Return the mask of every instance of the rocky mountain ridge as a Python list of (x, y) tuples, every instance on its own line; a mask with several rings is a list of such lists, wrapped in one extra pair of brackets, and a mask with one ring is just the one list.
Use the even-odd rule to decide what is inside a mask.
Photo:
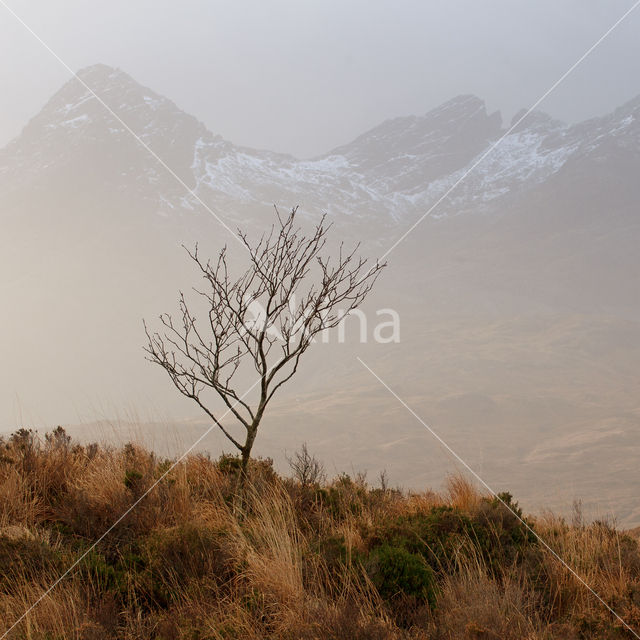
[[(0, 152), (0, 191), (37, 177), (53, 167), (57, 170), (76, 153), (85, 158), (99, 147), (106, 157), (93, 168), (117, 190), (135, 189), (156, 202), (158, 213), (169, 216), (178, 211), (198, 209), (198, 202), (135, 140), (133, 132), (158, 155), (204, 202), (234, 218), (237, 212), (272, 205), (298, 203), (308, 212), (328, 211), (331, 215), (374, 219), (383, 226), (409, 222), (432, 205), (465, 175), (465, 179), (434, 213), (437, 218), (494, 209), (506, 195), (523, 194), (558, 175), (569, 164), (587, 160), (603, 164), (618, 153), (640, 154), (640, 98), (631, 101), (610, 114), (575, 125), (566, 125), (541, 112), (532, 113), (482, 160), (482, 155), (506, 134), (499, 113), (487, 114), (485, 104), (475, 96), (458, 96), (422, 116), (399, 117), (388, 121), (320, 157), (301, 160), (288, 155), (240, 147), (207, 130), (201, 122), (180, 110), (173, 102), (140, 85), (122, 71), (100, 64), (82, 70), (59, 90), (19, 136)], [(89, 86), (117, 115), (118, 119), (97, 101), (85, 85)]]

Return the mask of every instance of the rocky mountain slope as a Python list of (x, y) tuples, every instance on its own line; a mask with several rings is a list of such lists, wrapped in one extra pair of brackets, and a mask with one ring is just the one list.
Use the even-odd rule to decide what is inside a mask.
[[(499, 113), (487, 114), (484, 102), (473, 96), (460, 96), (423, 115), (393, 118), (319, 158), (300, 160), (287, 155), (239, 147), (208, 131), (205, 126), (167, 99), (140, 85), (123, 71), (99, 65), (85, 69), (61, 88), (0, 156), (2, 192), (59, 169), (79, 156), (91, 158), (92, 169), (118, 190), (133, 189), (156, 202), (158, 213), (169, 215), (177, 210), (197, 208), (197, 202), (140, 146), (118, 117), (202, 199), (232, 216), (239, 209), (297, 202), (310, 212), (325, 211), (339, 215), (378, 217), (380, 222), (409, 221), (429, 207), (476, 164), (481, 156), (506, 133)], [(638, 161), (640, 142), (640, 97), (608, 115), (573, 126), (565, 125), (540, 112), (532, 113), (477, 166), (436, 215), (484, 211), (491, 202), (498, 206), (501, 198), (524, 194), (577, 164), (588, 162), (606, 164), (618, 154)], [(111, 114), (82, 84), (89, 86), (118, 116)], [(101, 161), (91, 155), (100, 149)]]

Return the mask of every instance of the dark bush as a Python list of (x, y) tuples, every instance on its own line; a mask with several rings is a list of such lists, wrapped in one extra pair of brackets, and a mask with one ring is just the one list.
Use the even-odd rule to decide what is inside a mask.
[(348, 551), (345, 542), (344, 537), (340, 535), (331, 535), (320, 539), (311, 545), (311, 554), (320, 556), (324, 562), (326, 567), (330, 574), (336, 576), (340, 574), (344, 566), (348, 561)]
[(90, 583), (98, 586), (100, 591), (108, 592), (113, 595), (126, 596), (128, 585), (128, 570), (118, 558), (110, 561), (102, 554), (92, 549), (83, 559), (78, 568), (78, 573), (87, 578)]
[(392, 601), (402, 596), (413, 598), (418, 602), (428, 604), (432, 609), (435, 605), (436, 599), (436, 586), (434, 573), (422, 556), (408, 551), (401, 547), (393, 547), (385, 544), (373, 550), (363, 562), (369, 576), (380, 594), (385, 600)]
[(143, 554), (155, 591), (168, 601), (179, 595), (177, 591), (191, 581), (206, 579), (220, 586), (232, 578), (235, 568), (233, 557), (226, 547), (226, 537), (224, 531), (217, 531), (198, 524), (189, 523), (151, 534), (146, 542)]
[(13, 584), (18, 584), (24, 581), (50, 581), (51, 575), (59, 573), (63, 565), (62, 559), (57, 552), (42, 542), (28, 537), (12, 538), (0, 535), (0, 589), (5, 590), (10, 589)]
[(469, 515), (454, 507), (442, 506), (432, 508), (429, 512), (400, 516), (373, 527), (366, 534), (367, 545), (370, 550), (384, 544), (405, 549), (411, 553), (421, 555), (437, 572), (448, 573), (455, 570), (456, 560), (460, 553), (478, 552), (492, 570), (519, 562), (527, 555), (529, 548), (535, 546), (536, 538), (501, 502), (484, 500), (475, 512)]
[(473, 536), (473, 524), (470, 518), (457, 509), (442, 506), (434, 508), (427, 513), (404, 515), (391, 519), (378, 525), (368, 532), (367, 543), (370, 550), (383, 545), (405, 549), (408, 552), (422, 556), (435, 571), (447, 571), (453, 568), (453, 560), (459, 551)]
[(509, 493), (501, 493), (498, 498), (485, 499), (481, 502), (473, 519), (473, 530), (481, 545), (480, 549), (490, 568), (496, 573), (531, 556), (530, 551), (537, 547), (537, 539), (533, 531), (532, 525), (525, 520), (521, 509)]
[(217, 464), (219, 471), (225, 475), (230, 475), (235, 476), (239, 471), (241, 467), (241, 460), (240, 456), (236, 455), (226, 454), (222, 454), (217, 461)]
[(358, 516), (363, 512), (363, 508), (369, 501), (369, 493), (362, 479), (354, 481), (348, 474), (341, 474), (331, 485), (325, 488), (320, 488), (316, 490), (316, 498), (322, 507), (334, 518), (341, 521), (349, 516)]

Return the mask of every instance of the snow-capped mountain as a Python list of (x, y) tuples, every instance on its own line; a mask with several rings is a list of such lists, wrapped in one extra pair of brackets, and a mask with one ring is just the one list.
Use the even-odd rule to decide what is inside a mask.
[[(301, 161), (288, 155), (239, 147), (208, 131), (205, 126), (167, 99), (140, 85), (124, 72), (100, 64), (83, 70), (59, 90), (17, 139), (0, 153), (0, 190), (8, 190), (74, 163), (75, 174), (90, 179), (86, 172), (97, 173), (100, 180), (121, 191), (133, 189), (157, 204), (157, 212), (166, 216), (199, 208), (198, 200), (134, 138), (145, 143), (204, 202), (234, 219), (253, 209), (278, 203), (287, 207), (298, 203), (308, 212), (326, 211), (337, 216), (366, 217), (383, 225), (409, 221), (433, 205), (464, 176), (463, 180), (433, 214), (437, 217), (485, 211), (502, 198), (524, 194), (558, 174), (568, 164), (586, 159), (605, 163), (615, 152), (638, 154), (640, 135), (640, 98), (607, 116), (569, 127), (540, 112), (532, 113), (507, 137), (499, 113), (487, 114), (484, 102), (473, 96), (460, 96), (421, 116), (400, 117), (386, 122), (321, 157)], [(486, 158), (482, 158), (499, 141)]]

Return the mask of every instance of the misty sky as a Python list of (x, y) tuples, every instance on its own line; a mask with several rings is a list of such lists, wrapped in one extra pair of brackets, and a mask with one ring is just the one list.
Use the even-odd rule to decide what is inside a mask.
[[(473, 93), (485, 99), (490, 111), (501, 109), (507, 123), (516, 111), (531, 104), (633, 4), (633, 0), (468, 0), (453, 2), (449, 0), (325, 0), (318, 2), (296, 0), (188, 1), (183, 2), (110, 0), (107, 4), (73, 0), (0, 0), (0, 87), (0, 146), (13, 137), (70, 75), (1, 5), (6, 1), (74, 70), (98, 62), (122, 68), (144, 84), (174, 100), (181, 107), (205, 122), (209, 129), (236, 143), (309, 156), (327, 151), (391, 116), (423, 113), (456, 94)], [(640, 93), (640, 11), (639, 7), (540, 108), (564, 120), (575, 121), (603, 113)]]

